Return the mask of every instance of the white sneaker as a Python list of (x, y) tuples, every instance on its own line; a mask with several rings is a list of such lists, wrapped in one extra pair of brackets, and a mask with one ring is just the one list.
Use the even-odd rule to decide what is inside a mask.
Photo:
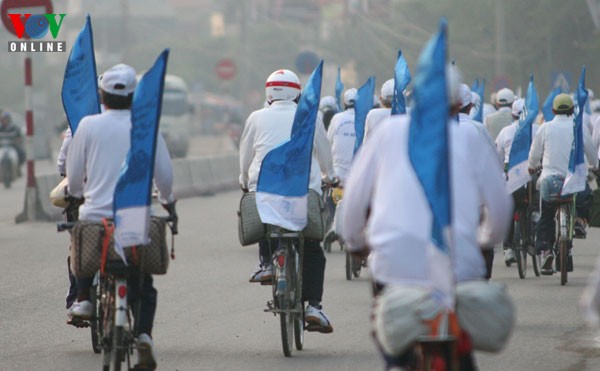
[(273, 274), (272, 266), (271, 264), (266, 267), (261, 266), (263, 265), (258, 265), (256, 269), (249, 279), (249, 282), (258, 282), (262, 283), (265, 282), (269, 282), (272, 280)]
[(307, 324), (306, 331), (325, 333), (329, 333), (333, 332), (333, 328), (329, 320), (322, 310), (322, 309), (309, 305), (305, 309), (305, 320)]
[(142, 368), (148, 370), (155, 370), (157, 366), (154, 356), (153, 351), (153, 343), (152, 338), (147, 334), (143, 333), (139, 335), (137, 340), (138, 358), (138, 364), (135, 366), (138, 368)]
[(509, 264), (514, 263), (516, 262), (516, 258), (514, 252), (512, 248), (506, 248), (508, 249), (504, 250), (504, 257), (505, 263)]
[(86, 320), (91, 320), (93, 313), (93, 306), (90, 300), (86, 300), (79, 302), (75, 302), (68, 311), (68, 314), (70, 311), (71, 316)]

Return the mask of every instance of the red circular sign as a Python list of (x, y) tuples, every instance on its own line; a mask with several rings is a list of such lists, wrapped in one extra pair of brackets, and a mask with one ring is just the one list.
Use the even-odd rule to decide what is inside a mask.
[(230, 80), (234, 78), (236, 73), (236, 66), (233, 60), (226, 58), (219, 61), (215, 67), (215, 72), (220, 79), (226, 80)]
[[(53, 6), (51, 0), (2, 0), (2, 4), (0, 6), (0, 15), (3, 23), (5, 27), (8, 31), (16, 36), (17, 35), (12, 22), (8, 14), (12, 14), (13, 9), (23, 10), (27, 8), (31, 8), (44, 7), (46, 14), (53, 14)], [(23, 35), (24, 38), (30, 38), (25, 32)]]

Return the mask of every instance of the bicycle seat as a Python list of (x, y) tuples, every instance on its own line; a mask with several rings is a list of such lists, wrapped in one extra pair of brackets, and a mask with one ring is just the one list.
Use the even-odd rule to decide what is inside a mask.
[(292, 231), (281, 227), (276, 225), (272, 225), (268, 224), (267, 227), (267, 233), (269, 238), (299, 238), (301, 234), (301, 232), (297, 231)]
[(105, 268), (105, 272), (113, 275), (122, 276), (127, 275), (133, 271), (136, 267), (131, 264), (127, 265), (121, 260), (112, 260), (106, 262)]

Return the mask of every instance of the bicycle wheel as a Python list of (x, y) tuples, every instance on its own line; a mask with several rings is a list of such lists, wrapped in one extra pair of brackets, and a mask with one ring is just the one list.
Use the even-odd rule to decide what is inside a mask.
[(124, 351), (124, 328), (119, 326), (114, 328), (112, 348), (113, 348), (112, 352), (113, 358), (113, 371), (121, 371), (121, 364), (125, 356)]
[(304, 304), (302, 300), (302, 273), (303, 265), (302, 248), (300, 244), (297, 244), (298, 249), (294, 249), (294, 253), (295, 279), (295, 308), (301, 312), (294, 314), (294, 337), (296, 349), (301, 351), (303, 348), (305, 323), (304, 320)]
[(567, 270), (568, 248), (568, 244), (566, 240), (562, 240), (559, 245), (560, 261), (561, 284), (561, 285), (565, 285), (567, 282), (567, 274), (568, 274)]
[(356, 278), (360, 277), (360, 275), (362, 267), (362, 259), (357, 257), (352, 256), (351, 258), (352, 260), (352, 271), (354, 278)]
[(536, 277), (539, 277), (541, 274), (540, 267), (541, 263), (540, 259), (540, 255), (536, 254), (535, 251), (535, 247), (531, 245), (529, 247), (529, 253), (531, 256), (533, 270)]
[(345, 267), (346, 279), (348, 280), (352, 280), (353, 272), (353, 268), (352, 257), (349, 252), (346, 251), (346, 258)]
[(515, 258), (517, 262), (518, 274), (521, 279), (525, 279), (527, 271), (527, 250), (526, 241), (527, 237), (524, 230), (526, 223), (523, 212), (519, 212), (519, 218), (514, 223), (514, 235), (513, 244), (514, 248)]
[(92, 346), (94, 353), (99, 354), (102, 352), (101, 340), (103, 331), (101, 325), (99, 325), (103, 317), (102, 312), (103, 314), (102, 306), (100, 300), (100, 284), (95, 284), (90, 289), (90, 300), (92, 304), (92, 310), (93, 316), (90, 321), (91, 334)]
[(293, 343), (294, 339), (293, 335), (294, 327), (294, 315), (289, 311), (294, 309), (293, 302), (291, 296), (294, 279), (291, 275), (295, 275), (294, 268), (294, 262), (292, 260), (288, 241), (282, 243), (282, 251), (285, 254), (283, 268), (278, 260), (277, 264), (278, 278), (277, 282), (276, 297), (277, 303), (280, 310), (280, 325), (282, 345), (283, 352), (286, 357), (290, 357), (292, 354)]

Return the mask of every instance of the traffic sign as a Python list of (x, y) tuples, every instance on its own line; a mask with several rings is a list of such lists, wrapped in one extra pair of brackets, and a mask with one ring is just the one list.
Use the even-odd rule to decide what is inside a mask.
[(215, 72), (220, 79), (226, 80), (230, 80), (234, 78), (236, 74), (236, 66), (233, 60), (228, 58), (223, 59), (219, 60), (215, 67)]
[[(51, 0), (2, 0), (0, 7), (0, 15), (2, 22), (7, 30), (11, 33), (17, 36), (17, 34), (11, 21), (8, 15), (10, 13), (15, 13), (24, 11), (28, 8), (44, 8), (44, 12), (47, 14), (53, 13), (53, 6)], [(26, 32), (21, 36), (28, 39), (29, 37)]]
[(320, 61), (319, 57), (314, 52), (310, 51), (303, 51), (297, 55), (295, 63), (299, 73), (304, 74), (310, 74), (316, 68)]

